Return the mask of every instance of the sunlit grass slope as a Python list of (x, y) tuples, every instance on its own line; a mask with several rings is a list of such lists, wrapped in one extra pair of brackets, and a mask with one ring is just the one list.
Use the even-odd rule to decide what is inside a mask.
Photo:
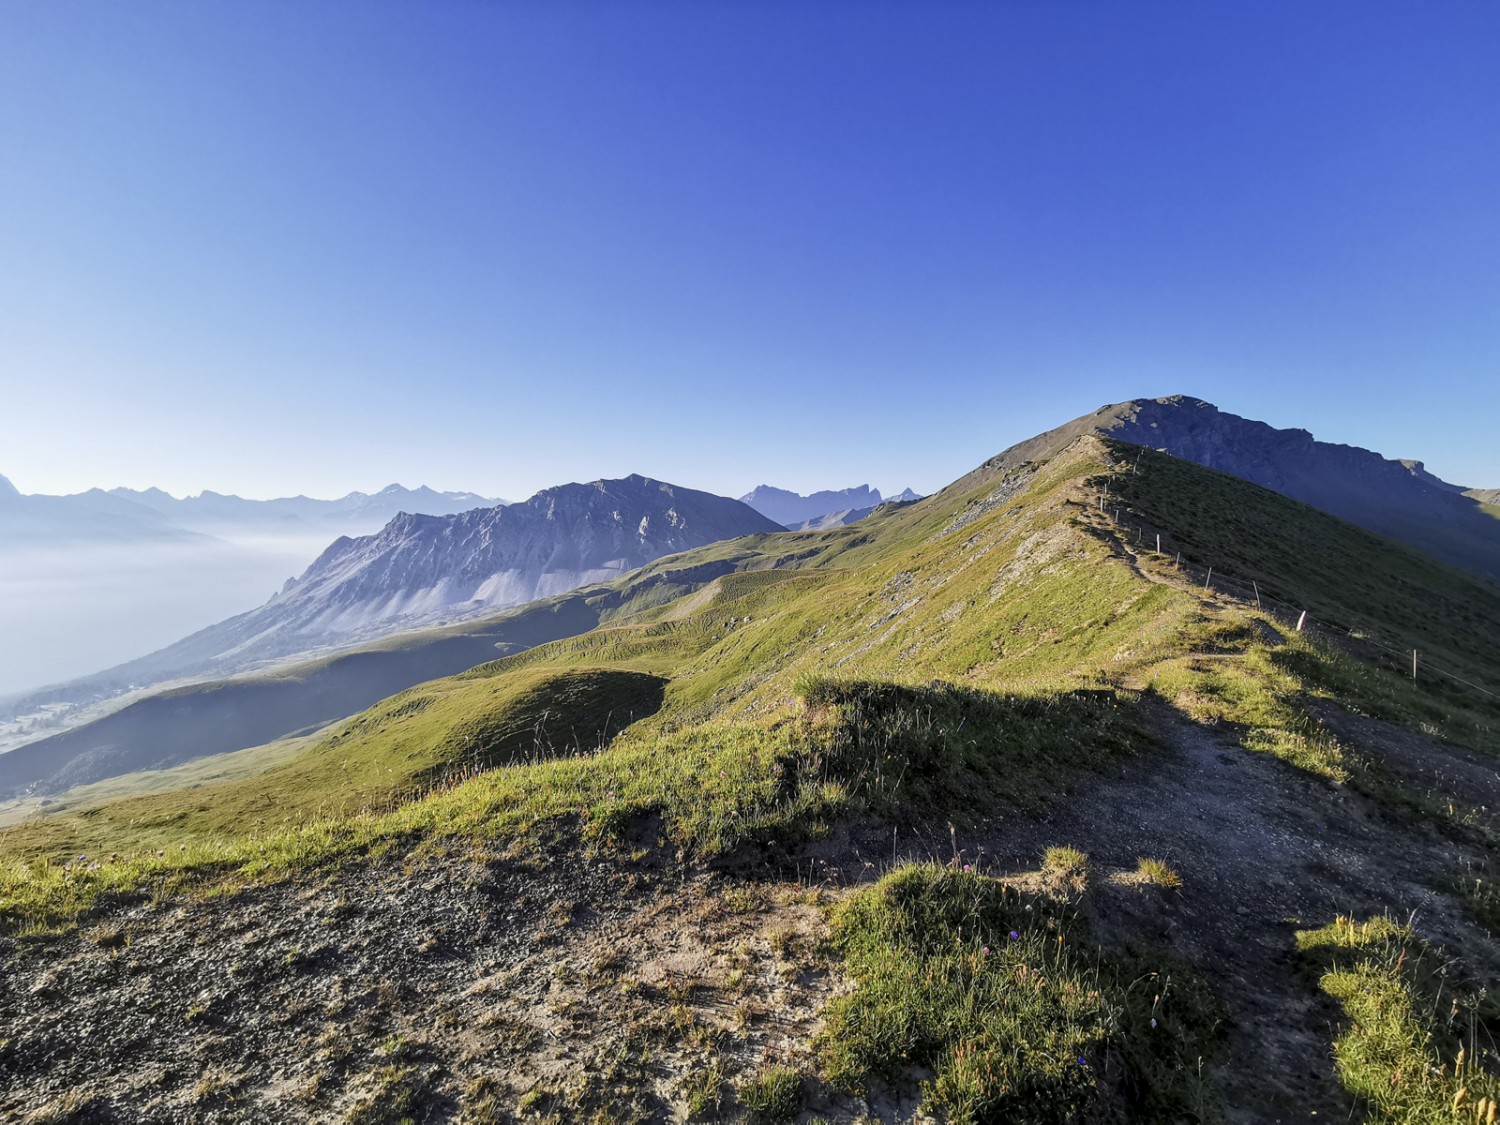
[(663, 681), (650, 675), (618, 669), (548, 668), (480, 681), (441, 680), (399, 694), (323, 735), (294, 757), (250, 777), (98, 804), (80, 813), (41, 818), (13, 832), (14, 854), (72, 854), (156, 849), (247, 834), (260, 837), (315, 820), (335, 820), (390, 807), (456, 777), (503, 765), (596, 751), (625, 726), (660, 707)]

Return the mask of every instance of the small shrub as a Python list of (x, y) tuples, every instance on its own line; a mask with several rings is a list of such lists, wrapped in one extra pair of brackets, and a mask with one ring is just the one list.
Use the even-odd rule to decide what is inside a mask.
[(701, 1069), (690, 1072), (681, 1081), (680, 1089), (685, 1101), (685, 1110), (689, 1119), (698, 1118), (717, 1111), (720, 1105), (721, 1091), (726, 1076), (722, 1060), (715, 1056)]

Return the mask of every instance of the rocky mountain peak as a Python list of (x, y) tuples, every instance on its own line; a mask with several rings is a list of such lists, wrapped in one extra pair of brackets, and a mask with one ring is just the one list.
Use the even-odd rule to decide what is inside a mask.
[(1002, 475), (1027, 462), (1048, 458), (1085, 434), (1094, 433), (1156, 450), (1252, 481), (1381, 534), (1401, 540), (1489, 578), (1500, 580), (1500, 522), (1482, 511), (1479, 499), (1421, 469), (1420, 463), (1391, 460), (1361, 447), (1318, 441), (1307, 429), (1282, 429), (1221, 410), (1213, 404), (1186, 394), (1136, 399), (1105, 407), (1006, 450), (957, 483), (958, 487)]

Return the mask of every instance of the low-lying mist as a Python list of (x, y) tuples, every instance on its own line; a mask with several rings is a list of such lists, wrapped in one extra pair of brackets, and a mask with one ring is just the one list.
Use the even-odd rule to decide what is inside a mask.
[(159, 649), (199, 629), (262, 604), (290, 577), (301, 573), (327, 545), (327, 537), (258, 537), (147, 545), (0, 546), (0, 697), (90, 674)]

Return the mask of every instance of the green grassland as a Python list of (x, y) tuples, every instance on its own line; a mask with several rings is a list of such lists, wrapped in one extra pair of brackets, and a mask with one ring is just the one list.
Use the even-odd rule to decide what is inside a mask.
[[(1430, 730), (1480, 752), (1500, 751), (1500, 704), (1432, 676), (1415, 683), (1368, 653), (1291, 630), (1270, 608), (1206, 591), (1170, 557), (1208, 567), (1327, 620), (1355, 621), (1477, 684), (1494, 679), (1490, 639), (1500, 634), (1500, 590), (1238, 479), (1146, 453), (1090, 436), (1045, 463), (1022, 465), (844, 528), (743, 539), (668, 558), (608, 586), (588, 588), (504, 616), (532, 646), (400, 693), (296, 746), (264, 757), (256, 772), (67, 809), (0, 830), (0, 919), (29, 933), (71, 924), (103, 896), (216, 889), (397, 847), (436, 849), (466, 839), (541, 851), (560, 837), (627, 856), (660, 840), (701, 859), (762, 842), (815, 840), (850, 819), (963, 823), (986, 809), (1041, 810), (1087, 776), (1155, 753), (1153, 711), (1168, 708), (1319, 776), (1343, 782), (1446, 831), (1476, 831), (1434, 794), (1411, 794), (1321, 729), (1308, 706), (1319, 698)], [(921, 869), (902, 872), (848, 902), (837, 922), (839, 948), (857, 991), (833, 1008), (825, 1063), (830, 1080), (857, 1085), (915, 1060), (933, 1069), (925, 1100), (950, 1120), (1067, 1119), (1101, 1096), (1100, 1050), (1125, 1058), (1133, 1096), (1168, 1117), (1206, 1120), (1205, 1095), (1177, 1056), (1141, 1055), (1124, 980), (1140, 967), (1109, 961), (1063, 918), (1018, 920), (1013, 894), (998, 883)], [(1189, 989), (1178, 1045), (1211, 1041), (1211, 1002)], [(1138, 547), (1142, 526), (1161, 531), (1172, 549), (1159, 557)], [(1020, 1003), (1005, 990), (1020, 972), (1046, 980)], [(1129, 513), (1119, 520), (1097, 502), (1103, 489)], [(1017, 1107), (1061, 1107), (1029, 1118)]]

